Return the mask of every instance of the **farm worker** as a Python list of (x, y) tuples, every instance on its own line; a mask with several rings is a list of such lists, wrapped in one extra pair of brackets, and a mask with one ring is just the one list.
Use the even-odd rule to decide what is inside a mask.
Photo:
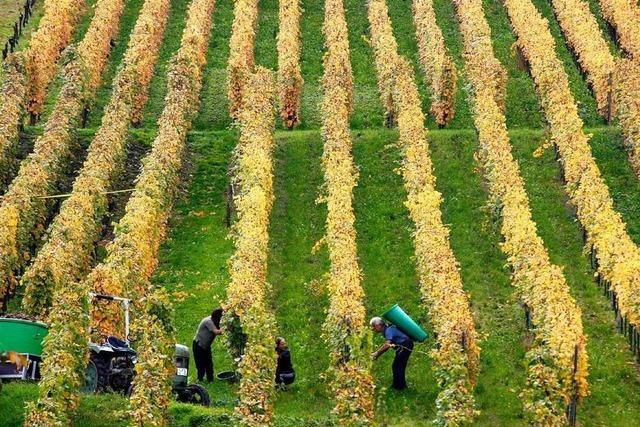
[(412, 339), (394, 325), (388, 326), (382, 318), (375, 317), (370, 320), (370, 325), (376, 333), (382, 334), (385, 338), (385, 343), (376, 351), (372, 353), (371, 357), (374, 361), (381, 355), (386, 352), (389, 348), (394, 347), (396, 354), (392, 365), (393, 379), (392, 388), (398, 390), (402, 390), (407, 388), (405, 373), (409, 358), (413, 350), (414, 343)]
[(295, 372), (292, 365), (290, 352), (287, 346), (285, 338), (280, 337), (276, 337), (276, 345), (275, 349), (277, 354), (276, 383), (279, 386), (292, 384), (295, 379)]
[(223, 311), (220, 307), (213, 310), (211, 315), (204, 318), (200, 322), (193, 340), (192, 346), (195, 365), (196, 365), (198, 381), (202, 381), (206, 375), (207, 381), (212, 382), (214, 373), (211, 346), (216, 336), (222, 333), (220, 326)]

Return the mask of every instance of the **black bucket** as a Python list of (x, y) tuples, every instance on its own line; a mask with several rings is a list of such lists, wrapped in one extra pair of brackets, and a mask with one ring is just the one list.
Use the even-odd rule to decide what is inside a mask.
[(216, 377), (219, 380), (228, 382), (233, 383), (237, 382), (239, 379), (239, 375), (234, 371), (222, 371), (224, 372), (219, 372)]

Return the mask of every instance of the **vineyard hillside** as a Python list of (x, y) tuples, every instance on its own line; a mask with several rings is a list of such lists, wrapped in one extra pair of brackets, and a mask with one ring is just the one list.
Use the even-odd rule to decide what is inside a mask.
[[(42, 382), (10, 381), (0, 386), (0, 426), (193, 426), (248, 425), (303, 426), (352, 425), (417, 426), (444, 425), (514, 426), (531, 425), (636, 426), (640, 423), (640, 185), (636, 150), (640, 150), (640, 65), (632, 50), (640, 47), (640, 35), (619, 24), (623, 12), (640, 16), (636, 1), (610, 0), (143, 0), (60, 0), (72, 10), (63, 26), (69, 34), (47, 59), (58, 65), (39, 100), (29, 70), (41, 63), (31, 43), (56, 0), (36, 0), (18, 43), (0, 73), (0, 297), (10, 313), (20, 312), (52, 324), (44, 352), (60, 362), (44, 364)], [(111, 329), (123, 322), (117, 304), (90, 305), (89, 292), (123, 294), (133, 299), (132, 322), (140, 358), (131, 400), (120, 393), (79, 394), (89, 325)], [(242, 343), (221, 336), (213, 342), (215, 372), (238, 370), (241, 381), (203, 383), (212, 399), (209, 408), (169, 400), (172, 342), (191, 346), (197, 324), (217, 306), (224, 306), (223, 335), (244, 331)], [(416, 344), (407, 372), (408, 390), (391, 389), (391, 351), (372, 362), (370, 355), (384, 341), (368, 329), (368, 321), (397, 303), (429, 333), (428, 341)], [(275, 368), (274, 338), (286, 337), (296, 372), (296, 382), (283, 391), (272, 388)], [(24, 1), (0, 0), (0, 49), (12, 35)], [(597, 41), (581, 39), (587, 28), (598, 29)], [(198, 382), (192, 356), (188, 381)], [(416, 38), (416, 26), (429, 35)]]

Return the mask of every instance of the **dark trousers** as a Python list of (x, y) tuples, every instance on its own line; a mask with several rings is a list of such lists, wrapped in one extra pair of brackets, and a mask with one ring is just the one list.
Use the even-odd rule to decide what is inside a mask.
[(213, 379), (214, 372), (212, 354), (211, 347), (207, 348), (203, 348), (194, 340), (192, 345), (194, 360), (196, 366), (197, 372), (197, 377), (199, 381), (202, 381), (206, 374), (207, 381), (211, 382)]
[(279, 373), (277, 371), (276, 376), (276, 384), (281, 385), (281, 384), (288, 385), (292, 384), (295, 380), (295, 372)]
[(412, 340), (407, 342), (402, 344), (402, 347), (397, 348), (394, 360), (392, 365), (393, 377), (393, 381), (392, 388), (399, 390), (407, 389), (405, 374), (408, 361), (413, 349), (414, 344)]

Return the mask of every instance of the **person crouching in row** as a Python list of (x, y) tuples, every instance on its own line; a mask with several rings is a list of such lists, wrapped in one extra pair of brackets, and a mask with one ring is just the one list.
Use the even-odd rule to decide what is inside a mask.
[(276, 340), (276, 344), (275, 348), (277, 356), (276, 379), (275, 377), (276, 385), (280, 388), (284, 388), (284, 386), (292, 384), (295, 379), (295, 372), (292, 365), (291, 356), (285, 339), (279, 336)]

